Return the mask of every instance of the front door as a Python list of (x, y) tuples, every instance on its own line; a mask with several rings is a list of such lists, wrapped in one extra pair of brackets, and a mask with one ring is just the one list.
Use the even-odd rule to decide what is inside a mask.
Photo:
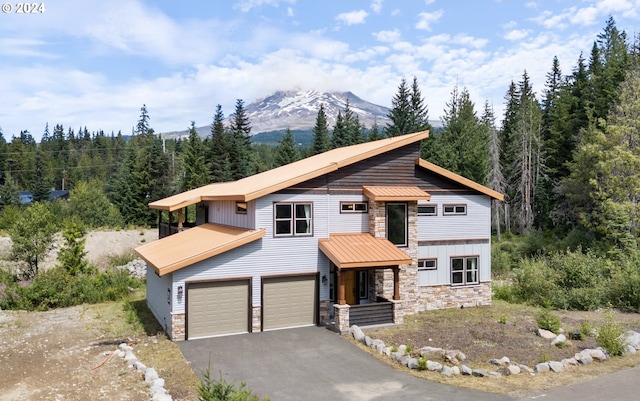
[(345, 299), (346, 303), (350, 305), (354, 305), (358, 304), (357, 300), (358, 300), (357, 296), (356, 275), (354, 270), (342, 270), (341, 272), (345, 290)]

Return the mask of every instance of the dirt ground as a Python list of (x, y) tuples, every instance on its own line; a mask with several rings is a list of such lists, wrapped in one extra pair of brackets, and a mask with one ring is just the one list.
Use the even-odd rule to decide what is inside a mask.
[[(556, 361), (572, 357), (583, 349), (597, 347), (595, 338), (589, 335), (582, 340), (569, 341), (562, 347), (551, 345), (551, 340), (544, 340), (536, 334), (538, 308), (509, 304), (502, 301), (494, 301), (492, 307), (485, 307), (431, 311), (405, 317), (405, 326), (378, 329), (366, 332), (370, 337), (381, 339), (390, 346), (411, 345), (416, 354), (420, 347), (428, 346), (461, 351), (468, 357), (463, 363), (473, 369), (498, 370), (488, 361), (506, 356), (514, 363), (524, 364), (532, 368), (539, 362)], [(419, 372), (406, 370), (410, 374), (445, 383), (520, 396), (532, 390), (546, 389), (578, 382), (640, 364), (640, 354), (630, 356), (616, 357), (602, 363), (596, 363), (560, 373), (540, 374), (530, 377), (516, 376), (504, 377), (499, 380), (486, 380), (482, 378), (447, 378), (435, 372)], [(555, 311), (565, 332), (579, 331), (582, 321), (596, 329), (607, 320), (609, 315), (623, 328), (640, 332), (640, 314), (601, 310), (597, 311)], [(396, 366), (387, 357), (384, 361)]]

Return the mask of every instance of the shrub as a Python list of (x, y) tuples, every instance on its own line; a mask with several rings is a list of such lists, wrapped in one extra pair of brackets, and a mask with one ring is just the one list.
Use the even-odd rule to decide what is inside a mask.
[(536, 321), (539, 328), (550, 331), (554, 333), (558, 333), (560, 326), (560, 320), (558, 316), (554, 312), (549, 309), (544, 308), (540, 311), (536, 317)]
[(608, 312), (604, 323), (597, 328), (596, 343), (603, 348), (613, 356), (618, 356), (623, 354), (626, 344), (620, 337), (624, 332), (623, 328), (613, 320), (613, 312)]
[(503, 301), (514, 303), (521, 301), (518, 297), (515, 288), (512, 284), (504, 282), (499, 282), (495, 281), (492, 283), (492, 287), (493, 297), (496, 299), (505, 300)]
[(261, 399), (248, 388), (245, 382), (241, 382), (239, 386), (234, 385), (236, 384), (226, 382), (221, 373), (219, 379), (215, 380), (211, 378), (210, 369), (208, 369), (203, 372), (203, 380), (198, 389), (198, 401), (269, 401), (268, 397)]

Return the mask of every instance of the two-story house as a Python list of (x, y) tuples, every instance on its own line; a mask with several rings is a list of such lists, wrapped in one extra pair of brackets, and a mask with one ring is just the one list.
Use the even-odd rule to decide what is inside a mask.
[(429, 136), (426, 131), (336, 149), (233, 182), (211, 184), (151, 203), (150, 207), (158, 210), (160, 239), (136, 248), (139, 255), (147, 261), (147, 304), (172, 339), (179, 340), (320, 324), (332, 324), (344, 331), (351, 324), (402, 323), (404, 316), (427, 310), (452, 307), (486, 305), (491, 304), (491, 272), (490, 221), (492, 199), (504, 199), (501, 194), (419, 158), (420, 142)]

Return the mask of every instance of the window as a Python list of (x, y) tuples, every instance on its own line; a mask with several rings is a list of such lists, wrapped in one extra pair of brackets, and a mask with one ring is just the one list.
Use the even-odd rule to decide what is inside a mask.
[(368, 204), (365, 202), (341, 202), (340, 206), (341, 208), (341, 213), (367, 213), (368, 211)]
[(387, 203), (386, 207), (387, 219), (386, 225), (387, 235), (387, 239), (397, 246), (408, 246), (408, 235), (407, 212), (407, 203)]
[(368, 297), (368, 286), (369, 280), (368, 271), (359, 271), (358, 274), (359, 299), (367, 299)]
[(466, 205), (462, 204), (451, 204), (447, 205), (443, 205), (443, 214), (446, 215), (466, 215), (467, 211)]
[(247, 214), (247, 203), (245, 202), (236, 202), (236, 214)]
[(428, 275), (429, 277), (428, 271), (437, 269), (437, 259), (418, 259), (418, 285), (423, 286), (428, 284)]
[(430, 204), (426, 205), (418, 205), (417, 207), (417, 211), (418, 215), (429, 216), (433, 216), (437, 215), (437, 205), (435, 204)]
[(477, 255), (472, 257), (456, 257), (451, 259), (451, 284), (455, 286), (463, 285), (476, 284), (479, 282), (478, 273), (478, 259)]
[(307, 236), (312, 235), (312, 203), (274, 203), (275, 215), (275, 236)]

